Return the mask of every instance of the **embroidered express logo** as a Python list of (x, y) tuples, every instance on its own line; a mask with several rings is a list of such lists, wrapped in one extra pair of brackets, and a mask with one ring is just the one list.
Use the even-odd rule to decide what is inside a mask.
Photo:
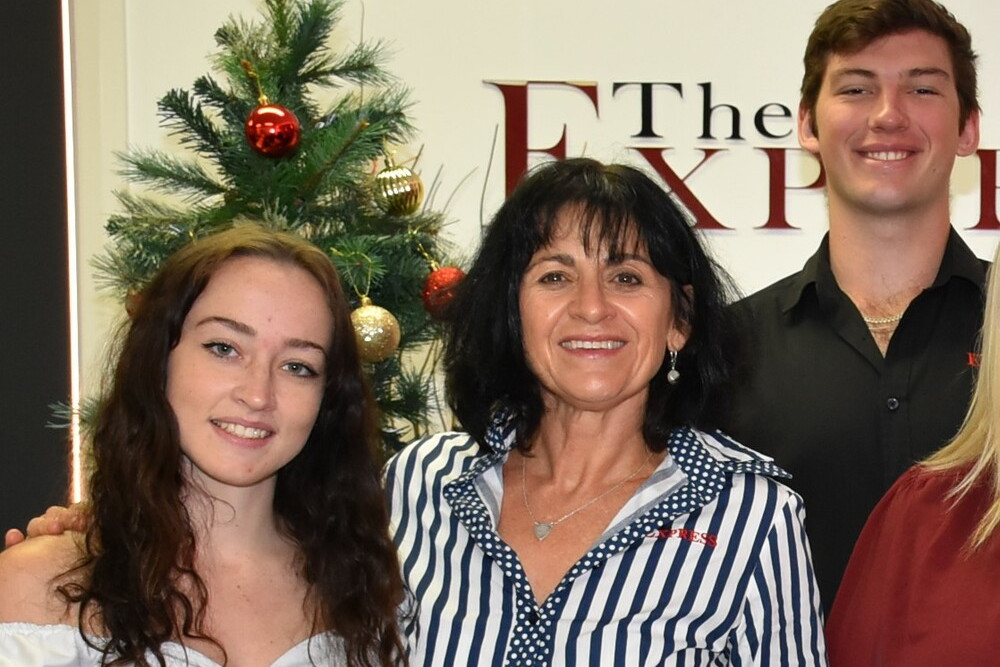
[(662, 528), (647, 535), (647, 538), (666, 540), (664, 539), (678, 538), (692, 543), (705, 545), (714, 548), (717, 544), (717, 537), (715, 534), (698, 532), (685, 529), (668, 529)]

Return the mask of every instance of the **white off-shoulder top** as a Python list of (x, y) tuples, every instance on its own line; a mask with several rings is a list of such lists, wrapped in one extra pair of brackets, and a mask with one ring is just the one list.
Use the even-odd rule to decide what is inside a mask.
[[(0, 623), (0, 667), (100, 667), (102, 653), (86, 643), (77, 628), (67, 625), (39, 625), (24, 623)], [(323, 634), (304, 640), (291, 648), (274, 662), (270, 667), (338, 667), (346, 664), (341, 643), (335, 635)], [(163, 645), (162, 650), (169, 667), (221, 667), (218, 663), (195, 650), (171, 642)]]

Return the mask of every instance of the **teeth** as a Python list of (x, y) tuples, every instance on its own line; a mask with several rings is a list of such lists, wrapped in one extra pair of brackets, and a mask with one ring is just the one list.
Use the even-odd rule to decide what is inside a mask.
[(608, 340), (602, 341), (585, 341), (574, 340), (568, 341), (561, 344), (564, 348), (573, 350), (576, 349), (606, 349), (610, 350), (617, 349), (623, 346), (625, 342)]
[(261, 439), (270, 435), (270, 431), (262, 429), (253, 428), (226, 422), (213, 421), (214, 424), (223, 430), (237, 437), (248, 439)]
[(871, 152), (867, 153), (867, 157), (881, 161), (896, 161), (904, 159), (910, 154), (906, 151), (879, 151), (877, 152)]

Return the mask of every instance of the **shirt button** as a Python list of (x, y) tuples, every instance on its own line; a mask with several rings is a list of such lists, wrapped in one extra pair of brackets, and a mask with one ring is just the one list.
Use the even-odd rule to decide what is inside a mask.
[(534, 610), (530, 610), (527, 615), (527, 622), (532, 625), (537, 624), (539, 620), (539, 614)]
[(895, 397), (889, 397), (886, 402), (886, 406), (889, 411), (894, 411), (898, 409), (900, 404), (899, 400)]

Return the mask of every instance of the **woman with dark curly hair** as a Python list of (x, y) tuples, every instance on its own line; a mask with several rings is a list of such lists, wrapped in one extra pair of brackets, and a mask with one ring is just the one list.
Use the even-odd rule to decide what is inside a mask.
[(395, 613), (403, 597), (396, 556), (387, 531), (387, 514), (375, 456), (377, 422), (349, 318), (349, 307), (332, 264), (323, 252), (301, 239), (247, 225), (191, 242), (169, 259), (141, 295), (123, 332), (115, 371), (95, 419), (89, 531), (34, 538), (0, 555), (0, 664), (22, 667), (57, 665), (220, 665), (294, 667), (313, 665), (387, 666), (403, 662)]
[(444, 433), (424, 439), (395, 456), (386, 470), (393, 525), (405, 582), (420, 604), (408, 637), (411, 665), (637, 666), (642, 665), (825, 665), (818, 595), (805, 536), (801, 499), (771, 477), (785, 475), (772, 462), (714, 430), (725, 404), (735, 346), (726, 279), (707, 255), (689, 220), (661, 187), (637, 169), (582, 158), (547, 164), (528, 174), (494, 217), (472, 266), (451, 303), (445, 356), (452, 409), (468, 433)]

